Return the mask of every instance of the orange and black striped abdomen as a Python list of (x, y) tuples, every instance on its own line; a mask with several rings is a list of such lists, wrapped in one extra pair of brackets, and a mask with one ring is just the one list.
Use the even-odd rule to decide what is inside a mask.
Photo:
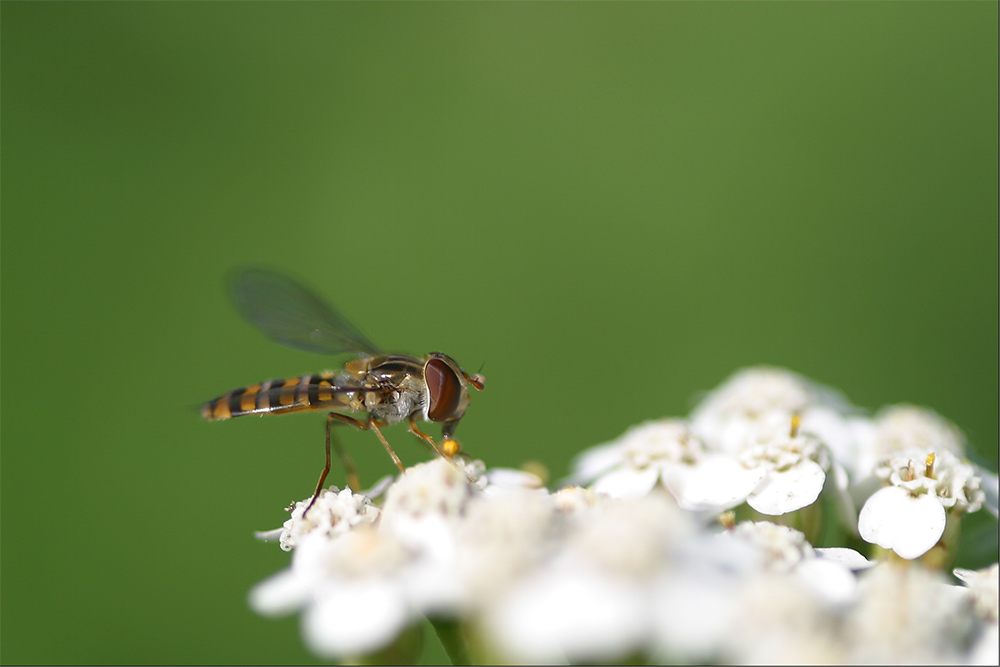
[(304, 376), (271, 380), (260, 384), (239, 388), (204, 404), (201, 409), (202, 416), (209, 420), (220, 420), (252, 414), (286, 413), (322, 409), (352, 409), (352, 400), (363, 388), (352, 381), (349, 385), (344, 376), (329, 372)]

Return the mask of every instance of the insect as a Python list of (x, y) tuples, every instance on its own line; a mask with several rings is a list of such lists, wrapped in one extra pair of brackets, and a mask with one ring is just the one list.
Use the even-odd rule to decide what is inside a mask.
[[(251, 269), (238, 273), (233, 282), (233, 298), (240, 313), (272, 340), (302, 349), (331, 355), (354, 352), (360, 355), (335, 371), (274, 380), (235, 389), (202, 405), (202, 417), (214, 421), (247, 415), (281, 414), (305, 411), (328, 411), (326, 422), (326, 461), (306, 513), (313, 506), (331, 469), (331, 441), (346, 471), (349, 486), (356, 492), (361, 489), (354, 463), (330, 433), (336, 422), (375, 432), (399, 470), (406, 469), (380, 430), (385, 425), (406, 420), (411, 431), (438, 454), (450, 459), (461, 450), (453, 434), (470, 401), (469, 388), (484, 389), (483, 375), (466, 373), (450, 356), (434, 351), (422, 358), (380, 353), (375, 345), (336, 310), (295, 280), (269, 270)], [(417, 418), (442, 424), (442, 447), (417, 426)], [(361, 420), (341, 412), (367, 413)]]

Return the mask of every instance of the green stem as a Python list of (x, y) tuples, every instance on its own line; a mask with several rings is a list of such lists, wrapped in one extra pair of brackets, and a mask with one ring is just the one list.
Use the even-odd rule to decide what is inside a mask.
[(460, 622), (452, 619), (428, 618), (446, 652), (452, 665), (472, 665), (468, 648)]

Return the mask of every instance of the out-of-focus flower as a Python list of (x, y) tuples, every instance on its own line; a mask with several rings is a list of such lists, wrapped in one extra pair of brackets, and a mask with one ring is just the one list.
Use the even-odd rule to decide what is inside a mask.
[(962, 662), (979, 627), (971, 613), (971, 605), (956, 587), (949, 585), (942, 573), (914, 564), (887, 561), (859, 575), (858, 601), (844, 617), (845, 635), (851, 642), (849, 661), (862, 664), (905, 664), (954, 663)]
[(876, 431), (874, 441), (867, 445), (872, 457), (877, 461), (905, 451), (947, 451), (959, 456), (964, 455), (966, 444), (965, 436), (958, 427), (929, 408), (905, 404), (884, 407), (875, 418)]
[(843, 605), (853, 601), (856, 594), (856, 582), (853, 571), (867, 568), (873, 564), (856, 551), (844, 548), (833, 550), (816, 550), (809, 543), (802, 532), (788, 527), (764, 521), (756, 522), (744, 522), (723, 534), (723, 539), (740, 541), (756, 550), (761, 556), (760, 560), (763, 570), (779, 574), (791, 574), (801, 580), (802, 585), (810, 589), (822, 600), (831, 605)]
[(764, 366), (744, 369), (734, 374), (705, 396), (691, 414), (691, 429), (711, 448), (736, 454), (743, 449), (747, 440), (758, 433), (772, 430), (775, 423), (789, 424), (794, 416), (801, 424), (799, 430), (816, 437), (830, 449), (838, 461), (849, 460), (854, 454), (854, 433), (845, 418), (857, 412), (840, 393), (785, 369)]
[(839, 631), (838, 618), (824, 602), (800, 577), (766, 571), (746, 581), (735, 595), (735, 613), (724, 641), (723, 657), (725, 662), (738, 662), (742, 664), (836, 664), (845, 662), (845, 650), (843, 638)]
[(356, 529), (332, 539), (321, 533), (310, 533), (300, 540), (293, 553), (292, 567), (263, 582), (251, 591), (250, 605), (261, 614), (275, 616), (303, 610), (302, 628), (306, 642), (316, 654), (334, 658), (367, 654), (388, 644), (417, 617), (405, 594), (404, 580), (414, 557), (399, 540), (368, 527)]
[(923, 452), (925, 456), (933, 451), (938, 454), (947, 451), (959, 457), (964, 456), (965, 438), (959, 428), (930, 409), (906, 404), (883, 407), (873, 419), (857, 419), (853, 423), (856, 440), (856, 450), (854, 456), (844, 462), (851, 477), (852, 495), (858, 505), (863, 504), (867, 497), (882, 486), (884, 479), (876, 472), (887, 460), (904, 453)]
[(550, 566), (533, 572), (491, 607), (485, 621), (492, 650), (502, 655), (502, 662), (546, 664), (585, 661), (614, 663), (641, 647), (646, 638), (649, 615), (642, 589), (633, 582), (615, 580), (585, 568), (566, 568)]
[(983, 618), (996, 624), (1000, 615), (1000, 565), (995, 564), (979, 570), (955, 569), (954, 574), (967, 588), (972, 599), (975, 610)]
[(383, 648), (425, 613), (446, 606), (457, 596), (455, 578), (449, 575), (455, 561), (451, 522), (463, 513), (477, 490), (463, 468), (448, 460), (439, 459), (407, 469), (388, 490), (382, 509), (372, 506), (366, 496), (354, 495), (348, 490), (323, 492), (304, 520), (301, 515), (308, 501), (299, 502), (282, 534), (282, 547), (294, 548), (291, 568), (263, 582), (251, 592), (251, 606), (264, 615), (282, 615), (301, 609), (303, 633), (307, 643), (318, 655), (340, 659), (367, 654)]
[(497, 599), (506, 591), (514, 587), (557, 547), (561, 519), (550, 497), (529, 491), (519, 493), (507, 493), (493, 496), (486, 494), (470, 505), (462, 523), (455, 531), (456, 558), (450, 573), (460, 582), (461, 591), (455, 602), (456, 608), (464, 612), (479, 609)]
[(756, 489), (767, 472), (762, 468), (748, 469), (730, 455), (708, 451), (701, 441), (690, 432), (682, 420), (669, 419), (648, 422), (630, 429), (618, 440), (586, 451), (575, 461), (572, 482), (577, 483), (592, 482), (591, 488), (596, 492), (619, 498), (632, 498), (644, 496), (661, 484), (667, 488), (682, 509), (722, 511), (740, 504)]
[(696, 533), (690, 519), (659, 493), (636, 499), (604, 499), (584, 515), (570, 515), (559, 530), (563, 537), (552, 544), (544, 557), (530, 574), (498, 594), (497, 603), (489, 605), (484, 621), (485, 634), (503, 661), (542, 663), (591, 660), (615, 662), (649, 646), (652, 602), (645, 585), (672, 565), (678, 565), (678, 546)]
[(954, 570), (955, 576), (962, 581), (971, 600), (974, 613), (985, 621), (985, 626), (975, 640), (969, 656), (969, 664), (994, 665), (1000, 663), (1000, 632), (998, 632), (998, 617), (1000, 617), (1000, 565), (995, 563), (989, 567), (974, 571), (959, 569)]

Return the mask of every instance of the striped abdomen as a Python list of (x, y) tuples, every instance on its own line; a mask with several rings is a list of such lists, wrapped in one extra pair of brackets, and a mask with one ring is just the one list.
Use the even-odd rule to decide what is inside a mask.
[(261, 384), (239, 388), (204, 404), (201, 409), (202, 416), (209, 420), (219, 420), (251, 414), (285, 413), (321, 409), (335, 409), (358, 410), (364, 399), (363, 389), (360, 385), (346, 377), (332, 372), (282, 379), (270, 380)]

